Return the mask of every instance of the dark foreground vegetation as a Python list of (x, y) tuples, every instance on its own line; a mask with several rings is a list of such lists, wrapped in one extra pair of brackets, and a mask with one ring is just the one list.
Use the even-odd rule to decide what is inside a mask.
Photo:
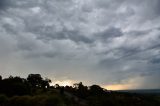
[(40, 74), (29, 74), (27, 78), (15, 77), (11, 76), (8, 78), (4, 78), (0, 77), (0, 106), (160, 106), (160, 96), (158, 95), (147, 95), (128, 93), (124, 93), (109, 91), (100, 87), (100, 86), (96, 85), (88, 86), (83, 86), (82, 82), (74, 84), (73, 86), (60, 86), (57, 84), (54, 86), (50, 86), (51, 80), (47, 78), (43, 79)]

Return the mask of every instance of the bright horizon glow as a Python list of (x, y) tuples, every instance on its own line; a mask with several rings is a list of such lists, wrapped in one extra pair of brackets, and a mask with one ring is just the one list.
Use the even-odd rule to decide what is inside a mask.
[(109, 90), (125, 90), (131, 88), (131, 85), (127, 84), (115, 84), (111, 85), (107, 85), (102, 87), (106, 89)]
[[(109, 90), (123, 90), (131, 88), (131, 85), (129, 84), (111, 84), (113, 85), (109, 85), (101, 86), (101, 87), (106, 89)], [(53, 83), (50, 84), (54, 86), (55, 84), (59, 84), (61, 86), (74, 86), (72, 85), (76, 82), (71, 80), (67, 79), (69, 80), (58, 80)]]
[(61, 86), (68, 86), (66, 85), (71, 86), (74, 84), (74, 81), (70, 80), (61, 80), (63, 81), (58, 80), (51, 84), (52, 85), (59, 84)]

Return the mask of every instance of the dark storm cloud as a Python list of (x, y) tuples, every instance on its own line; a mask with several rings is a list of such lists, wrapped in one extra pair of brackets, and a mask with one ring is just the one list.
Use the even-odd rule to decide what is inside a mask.
[(144, 35), (149, 33), (150, 32), (152, 31), (150, 30), (144, 30), (142, 31), (132, 31), (128, 33), (127, 34), (131, 36), (136, 36), (134, 37)]
[(150, 62), (154, 64), (159, 64), (160, 62), (160, 57), (156, 57), (158, 58), (153, 58)]
[(37, 38), (39, 39), (46, 40), (56, 40), (54, 39), (62, 40), (67, 39), (71, 40), (75, 42), (91, 43), (93, 42), (93, 40), (87, 37), (77, 30), (68, 30), (68, 29), (64, 27), (61, 31), (56, 31), (53, 33), (54, 29), (55, 31), (54, 27), (55, 26), (50, 26), (52, 27), (36, 27), (36, 29), (31, 29), (33, 33), (39, 34)]
[(117, 28), (111, 27), (109, 28), (108, 28), (105, 30), (101, 32), (99, 32), (96, 34), (95, 35), (95, 36), (100, 38), (102, 40), (106, 40), (110, 38), (119, 37), (123, 35), (123, 34), (120, 28)]
[(0, 9), (3, 10), (10, 8), (25, 8), (32, 7), (38, 4), (37, 3), (37, 2), (29, 0), (28, 1), (28, 2), (20, 0), (15, 0), (17, 1), (11, 0), (1, 0), (0, 3)]
[(113, 9), (116, 9), (125, 1), (127, 0), (117, 0), (119, 1), (115, 0), (111, 0), (113, 1), (108, 0), (104, 0), (98, 1), (100, 0), (95, 0), (95, 5), (99, 8), (111, 9), (115, 8)]
[[(58, 36), (63, 36), (62, 39), (69, 39), (74, 41), (77, 42), (91, 43), (93, 42), (92, 39), (88, 38), (83, 35), (77, 30), (71, 30), (63, 29), (61, 33), (58, 34)], [(76, 35), (76, 36), (75, 37), (75, 35)]]
[[(21, 73), (26, 75), (31, 72), (46, 74), (51, 75), (50, 73), (57, 74), (57, 78), (63, 76), (73, 78), (73, 80), (86, 80), (91, 83), (106, 84), (112, 84), (114, 83), (119, 84), (126, 83), (135, 84), (138, 80), (138, 84), (137, 88), (140, 88), (152, 86), (156, 88), (160, 87), (159, 85), (156, 85), (159, 78), (156, 76), (160, 75), (159, 69), (160, 69), (159, 65), (160, 61), (159, 57), (160, 50), (159, 46), (160, 34), (160, 14), (159, 10), (160, 0), (141, 0), (143, 1), (135, 0), (134, 1), (128, 0), (40, 0), (36, 1), (30, 0), (0, 0), (0, 59), (0, 64), (1, 74), (16, 74)], [(88, 74), (93, 77), (88, 78)]]
[(158, 5), (160, 5), (160, 1), (158, 0), (153, 0), (155, 1), (151, 1), (145, 4), (148, 6), (151, 5), (153, 6), (153, 11), (151, 7), (150, 9), (151, 11), (149, 12), (153, 12), (151, 13), (156, 15), (154, 16), (159, 16), (160, 15), (160, 11), (158, 10), (160, 10), (160, 6)]
[(12, 26), (8, 24), (4, 24), (3, 27), (7, 32), (13, 34), (17, 34), (17, 33), (16, 29)]
[(12, 1), (8, 0), (1, 0), (0, 3), (0, 10), (6, 9), (8, 7), (13, 3), (9, 3)]

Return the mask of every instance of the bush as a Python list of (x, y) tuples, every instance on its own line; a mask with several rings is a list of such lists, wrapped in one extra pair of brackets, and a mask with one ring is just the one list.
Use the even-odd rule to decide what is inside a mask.
[(64, 100), (59, 96), (53, 95), (55, 96), (51, 95), (53, 96), (44, 95), (30, 96), (17, 96), (11, 97), (8, 101), (7, 97), (2, 95), (1, 97), (0, 95), (0, 106), (4, 104), (6, 104), (3, 106), (65, 106), (64, 104)]
[(5, 104), (8, 100), (8, 98), (4, 95), (0, 95), (0, 105), (1, 105)]
[(45, 106), (45, 101), (47, 98), (47, 96), (43, 95), (40, 95), (32, 97), (31, 102), (31, 106)]
[(58, 106), (63, 104), (63, 101), (59, 98), (61, 97), (55, 96), (49, 96), (45, 101), (45, 106)]
[(31, 102), (31, 97), (29, 96), (15, 96), (11, 98), (8, 102), (8, 106), (30, 106), (31, 104), (30, 100)]

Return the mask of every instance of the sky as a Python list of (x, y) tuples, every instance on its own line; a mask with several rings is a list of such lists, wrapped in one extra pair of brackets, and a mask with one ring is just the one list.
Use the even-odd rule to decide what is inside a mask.
[(31, 73), (38, 73), (45, 77), (51, 78), (53, 83), (59, 83), (63, 85), (68, 84), (72, 84), (76, 82), (82, 82), (86, 85), (98, 84), (105, 88), (114, 90), (119, 89), (155, 89), (160, 88), (160, 42), (160, 0), (0, 0), (0, 75), (7, 78), (9, 75), (25, 77)]

